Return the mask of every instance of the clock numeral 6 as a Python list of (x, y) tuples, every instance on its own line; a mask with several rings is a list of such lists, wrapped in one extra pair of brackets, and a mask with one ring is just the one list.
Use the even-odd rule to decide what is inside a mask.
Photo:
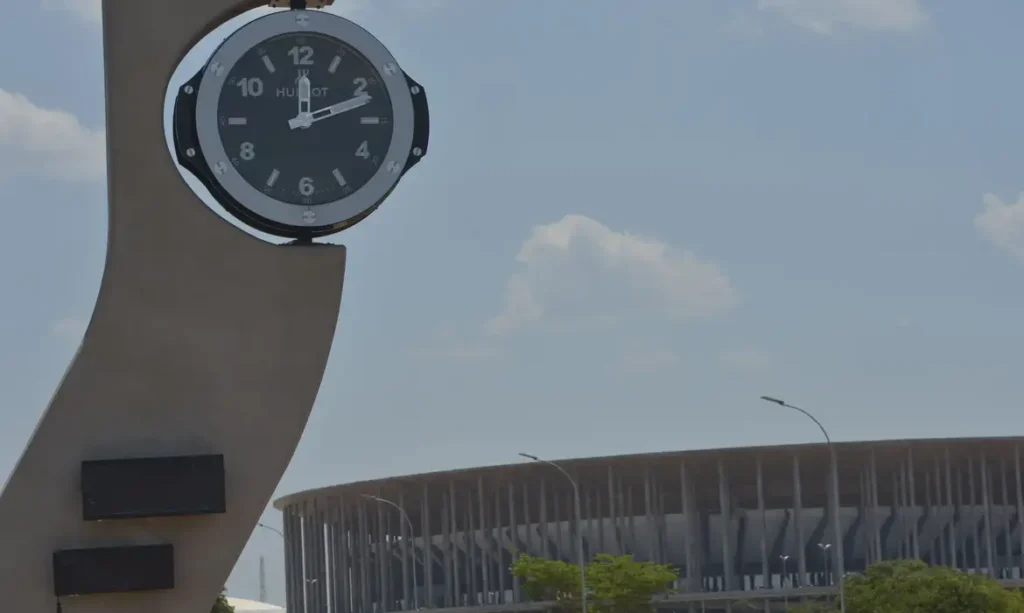
[(312, 57), (314, 53), (313, 47), (308, 46), (293, 46), (287, 53), (292, 57), (294, 65), (312, 65), (313, 63)]
[(308, 196), (312, 195), (315, 191), (315, 189), (312, 178), (306, 177), (302, 177), (299, 182), (298, 187), (300, 194), (304, 196)]
[(239, 156), (242, 160), (249, 161), (253, 160), (255, 157), (254, 144), (250, 142), (243, 142), (240, 147), (240, 151)]
[(258, 97), (262, 95), (264, 90), (264, 84), (260, 78), (240, 78), (236, 84), (240, 89), (242, 97)]

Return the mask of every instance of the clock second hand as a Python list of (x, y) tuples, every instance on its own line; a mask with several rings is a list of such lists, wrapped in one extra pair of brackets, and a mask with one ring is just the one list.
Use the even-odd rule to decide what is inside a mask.
[(289, 125), (292, 129), (309, 127), (312, 123), (358, 108), (367, 104), (372, 100), (371, 96), (364, 94), (314, 112), (307, 115), (301, 115), (289, 121)]

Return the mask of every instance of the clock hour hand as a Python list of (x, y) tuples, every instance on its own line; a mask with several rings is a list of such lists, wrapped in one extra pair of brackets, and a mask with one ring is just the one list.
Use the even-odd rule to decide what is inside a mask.
[(311, 113), (311, 84), (308, 76), (303, 76), (298, 79), (297, 85), (298, 109), (298, 117), (308, 117)]
[(371, 96), (364, 94), (316, 111), (306, 115), (301, 115), (289, 121), (289, 125), (292, 129), (309, 127), (312, 123), (358, 108), (367, 104), (372, 100)]

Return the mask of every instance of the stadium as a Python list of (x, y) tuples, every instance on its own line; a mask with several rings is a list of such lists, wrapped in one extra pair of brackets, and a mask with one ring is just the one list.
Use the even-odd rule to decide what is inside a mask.
[[(508, 569), (517, 552), (576, 562), (580, 535), (586, 560), (599, 553), (626, 554), (679, 568), (678, 590), (655, 603), (659, 612), (732, 609), (739, 601), (765, 611), (794, 599), (834, 596), (838, 579), (880, 560), (914, 558), (993, 576), (1008, 586), (1023, 586), (1021, 437), (860, 442), (686, 451), (557, 461), (557, 465), (534, 462), (382, 479), (305, 491), (278, 499), (274, 506), (283, 513), (288, 611), (314, 613), (380, 613), (428, 608), (468, 613), (542, 610), (546, 604), (530, 601)], [(580, 490), (580, 519), (574, 503), (574, 480)]]

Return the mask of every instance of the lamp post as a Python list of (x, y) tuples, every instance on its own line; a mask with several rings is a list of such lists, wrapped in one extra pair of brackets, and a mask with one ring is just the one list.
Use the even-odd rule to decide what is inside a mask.
[(788, 591), (786, 591), (785, 582), (787, 574), (787, 561), (792, 556), (786, 555), (780, 555), (779, 557), (782, 562), (782, 568), (781, 587), (783, 591), (784, 603), (784, 610), (788, 611)]
[(574, 493), (574, 501), (576, 521), (577, 545), (578, 564), (580, 569), (581, 589), (581, 605), (582, 613), (587, 613), (587, 600), (586, 579), (585, 575), (586, 567), (584, 556), (581, 510), (579, 489), (578, 484), (574, 478), (558, 464), (552, 461), (546, 460), (530, 454), (523, 453), (519, 453), (520, 456), (533, 461), (543, 463), (552, 466), (560, 472), (569, 480), (572, 485)]
[(824, 436), (831, 456), (832, 510), (836, 550), (838, 585), (841, 612), (845, 613), (845, 605), (843, 559), (843, 551), (842, 530), (840, 524), (839, 505), (838, 470), (838, 460), (835, 447), (827, 431), (820, 421), (809, 412), (799, 407), (789, 404), (782, 400), (768, 396), (761, 396), (762, 400), (802, 413), (816, 424)]
[(416, 562), (414, 538), (415, 531), (414, 526), (406, 512), (401, 506), (387, 499), (367, 494), (361, 494), (364, 498), (375, 501), (382, 504), (388, 505), (398, 510), (404, 521), (408, 524), (410, 532), (409, 537), (412, 541), (413, 564), (412, 567), (413, 591), (413, 605), (416, 610), (419, 610), (418, 597), (418, 588)]
[(274, 533), (281, 537), (283, 539), (285, 538), (283, 532), (273, 527), (260, 522), (258, 522), (257, 525), (259, 527)]
[(818, 546), (822, 551), (824, 563), (824, 567), (825, 581), (827, 585), (832, 585), (831, 576), (829, 572), (829, 559), (828, 552), (831, 547), (831, 544), (818, 543)]

